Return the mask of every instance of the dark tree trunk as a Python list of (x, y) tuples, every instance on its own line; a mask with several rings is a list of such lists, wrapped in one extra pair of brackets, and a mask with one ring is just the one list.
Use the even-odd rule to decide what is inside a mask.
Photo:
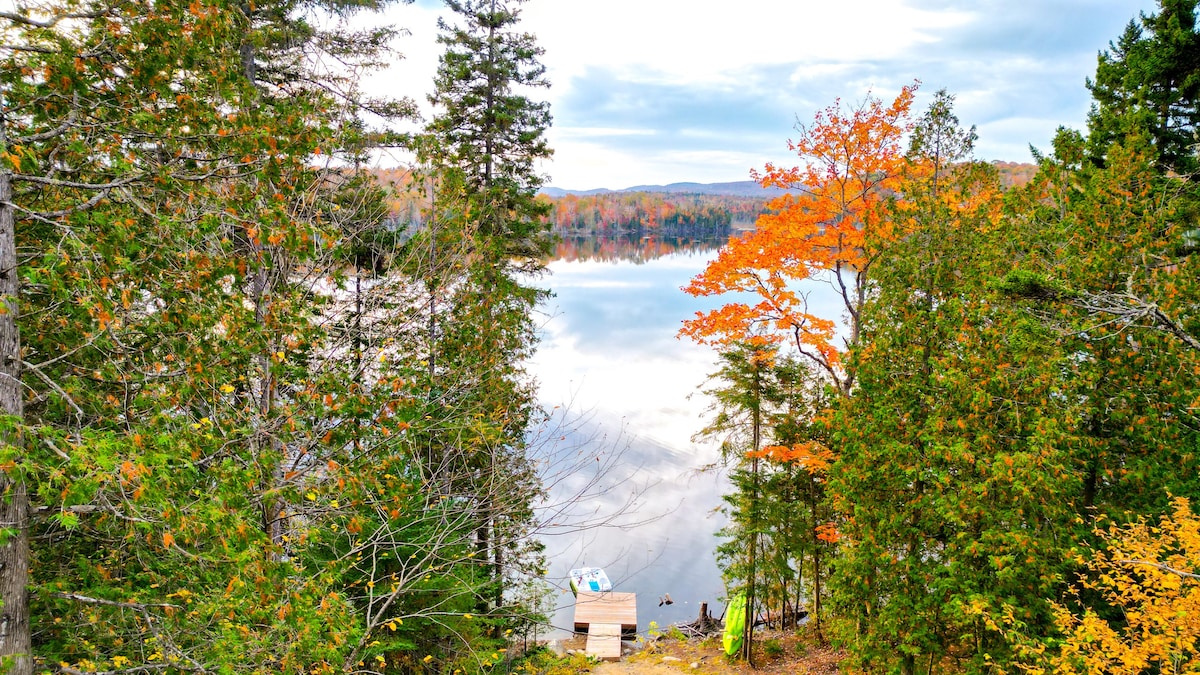
[(754, 623), (756, 616), (755, 612), (756, 552), (758, 542), (757, 531), (757, 502), (759, 498), (759, 462), (757, 454), (761, 445), (761, 411), (762, 399), (761, 364), (758, 353), (754, 353), (752, 366), (754, 375), (753, 384), (754, 408), (752, 412), (752, 442), (754, 454), (751, 465), (752, 481), (752, 492), (749, 507), (748, 520), (750, 527), (750, 540), (748, 566), (748, 589), (746, 607), (746, 617), (743, 642), (743, 657), (750, 666), (754, 667), (752, 645)]
[[(31, 631), (28, 598), (29, 569), (28, 526), (28, 499), (25, 482), (17, 470), (0, 472), (0, 622), (0, 671), (14, 675), (32, 674)], [(6, 171), (0, 171), (0, 413), (8, 418), (0, 429), (0, 445), (21, 449), (24, 442), (20, 428), (23, 422), (23, 408), (21, 342), (17, 322), (19, 307), (19, 283), (15, 239), (15, 224), (12, 198), (11, 175)], [(3, 114), (0, 110), (0, 148), (6, 146)]]

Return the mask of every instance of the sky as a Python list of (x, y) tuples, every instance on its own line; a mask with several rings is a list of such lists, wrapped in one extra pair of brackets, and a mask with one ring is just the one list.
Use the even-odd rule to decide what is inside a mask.
[[(550, 104), (554, 122), (547, 135), (555, 157), (541, 168), (549, 185), (576, 190), (681, 182), (720, 182), (746, 180), (768, 162), (793, 167), (800, 160), (786, 149), (788, 139), (797, 137), (796, 125), (838, 100), (852, 105), (871, 95), (890, 101), (907, 84), (919, 79), (918, 112), (940, 88), (956, 96), (956, 112), (963, 125), (978, 127), (978, 159), (1031, 162), (1030, 145), (1046, 150), (1057, 127), (1083, 128), (1090, 100), (1085, 80), (1094, 73), (1097, 57), (1138, 13), (1155, 11), (1154, 0), (747, 0), (717, 2), (712, 0), (529, 0), (521, 5), (520, 29), (536, 35), (552, 87), (531, 92)], [(395, 44), (403, 56), (368, 86), (416, 99), (429, 115), (425, 94), (431, 89), (440, 48), (436, 43), (438, 16), (452, 17), (439, 0), (420, 0), (390, 9), (388, 19), (409, 33)]]

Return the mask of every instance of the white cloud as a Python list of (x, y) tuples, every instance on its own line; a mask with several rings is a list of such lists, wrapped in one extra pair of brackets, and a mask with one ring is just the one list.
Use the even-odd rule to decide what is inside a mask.
[(892, 0), (876, 0), (843, 3), (780, 2), (776, 0), (745, 0), (735, 3), (712, 0), (611, 0), (582, 11), (579, 3), (556, 0), (534, 0), (526, 5), (523, 18), (545, 47), (553, 75), (569, 78), (598, 63), (617, 70), (626, 79), (647, 82), (686, 82), (709, 85), (715, 82), (737, 82), (745, 69), (770, 64), (891, 58), (918, 44), (935, 41), (937, 31), (965, 23), (969, 15), (960, 11), (928, 11), (909, 8)]
[(567, 139), (621, 136), (648, 136), (657, 133), (651, 129), (636, 129), (612, 127), (555, 127), (555, 131), (559, 137)]
[[(587, 142), (572, 141), (569, 131), (564, 134), (555, 128), (548, 136), (555, 151), (553, 160), (542, 169), (550, 175), (554, 185), (571, 189), (588, 189), (599, 188), (620, 189), (636, 185), (689, 181), (698, 182), (720, 182), (748, 180), (750, 168), (760, 168), (765, 160), (760, 152), (738, 152), (711, 150), (664, 149), (659, 151), (647, 151), (634, 147), (605, 145), (601, 139)], [(778, 149), (786, 152), (781, 139)]]
[[(869, 90), (886, 99), (915, 78), (924, 81), (923, 97), (944, 86), (957, 96), (962, 123), (979, 125), (981, 159), (1028, 160), (1027, 144), (1045, 144), (1057, 125), (1082, 126), (1089, 96), (1082, 83), (1094, 67), (1095, 57), (1139, 11), (1154, 11), (1155, 0), (862, 0), (857, 2), (823, 3), (775, 0), (744, 0), (733, 4), (711, 0), (608, 0), (603, 3), (582, 3), (577, 0), (530, 0), (522, 5), (521, 29), (536, 34), (553, 87), (533, 93), (550, 101), (555, 126), (547, 134), (556, 157), (543, 168), (555, 186), (579, 189), (687, 181), (710, 182), (746, 179), (749, 170), (767, 162), (794, 163), (784, 147), (797, 118), (803, 122), (838, 98), (857, 101)], [(397, 45), (407, 55), (373, 83), (375, 89), (411, 96), (424, 106), (438, 62), (436, 18), (449, 12), (432, 0), (394, 8), (391, 20), (412, 33)]]

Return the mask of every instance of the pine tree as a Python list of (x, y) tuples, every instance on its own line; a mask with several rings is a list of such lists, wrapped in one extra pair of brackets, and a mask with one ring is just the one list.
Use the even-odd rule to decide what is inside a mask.
[(540, 270), (549, 245), (544, 218), (550, 207), (535, 196), (543, 180), (537, 163), (551, 155), (543, 135), (550, 122), (548, 104), (531, 100), (524, 91), (547, 86), (534, 36), (517, 31), (520, 0), (446, 0), (455, 20), (439, 20), (439, 41), (444, 47), (430, 100), (436, 114), (418, 140), (418, 157), (433, 194), (430, 227), (417, 245), (425, 245), (429, 258), (428, 384), (432, 418), (473, 420), (465, 426), (450, 424), (426, 437), (426, 473), (434, 484), (446, 484), (467, 473), (449, 470), (455, 464), (475, 476), (461, 488), (475, 495), (477, 566), (483, 585), (478, 589), (477, 611), (498, 616), (523, 609), (507, 607), (506, 594), (513, 571), (539, 568), (539, 547), (531, 545), (532, 507), (541, 491), (526, 452), (526, 431), (541, 415), (522, 363), (536, 342), (531, 312), (542, 295), (519, 275)]
[[(24, 6), (2, 16), (14, 47), (0, 63), (4, 100), (4, 176), (12, 191), (0, 219), (19, 253), (19, 286), (9, 288), (21, 350), (5, 362), (23, 369), (24, 410), (9, 421), (26, 442), (5, 447), (6, 491), (29, 487), (28, 522), (8, 542), (35, 534), (30, 566), (4, 566), (6, 581), (28, 589), (38, 634), (32, 649), (6, 634), (1, 651), (19, 655), (16, 673), (34, 663), (66, 663), (75, 669), (267, 667), (289, 670), (341, 669), (345, 646), (363, 632), (362, 618), (339, 590), (336, 570), (309, 568), (306, 527), (339, 510), (333, 490), (347, 484), (337, 471), (345, 446), (330, 446), (329, 419), (341, 401), (337, 347), (321, 322), (332, 301), (323, 284), (341, 277), (339, 202), (349, 198), (345, 171), (315, 165), (347, 143), (338, 130), (360, 110), (342, 84), (307, 69), (319, 44), (354, 62), (371, 58), (387, 31), (369, 31), (362, 43), (306, 24), (297, 5), (282, 14), (216, 1), (145, 5), (105, 3)], [(11, 577), (27, 569), (35, 571), (30, 581)], [(29, 625), (17, 615), (6, 626)]]
[(1103, 164), (1108, 148), (1126, 136), (1142, 131), (1150, 137), (1161, 168), (1190, 176), (1199, 169), (1197, 128), (1200, 123), (1200, 33), (1197, 28), (1197, 0), (1160, 0), (1158, 14), (1141, 14), (1140, 19), (1131, 21), (1116, 42), (1099, 55), (1095, 79), (1087, 81), (1094, 100), (1088, 119), (1088, 148), (1092, 160)]
[(827, 456), (817, 461), (810, 451), (793, 452), (792, 448), (809, 448), (822, 437), (821, 425), (812, 421), (825, 404), (820, 378), (806, 362), (778, 355), (778, 347), (760, 341), (734, 345), (720, 353), (721, 368), (709, 378), (716, 384), (705, 392), (714, 398), (711, 421), (696, 437), (720, 440), (723, 461), (732, 467), (733, 492), (725, 497), (731, 524), (720, 533), (725, 540), (716, 551), (725, 571), (729, 593), (746, 592), (748, 632), (743, 637), (743, 658), (750, 661), (752, 650), (751, 617), (765, 607), (782, 616), (799, 604), (804, 578), (816, 631), (821, 631), (822, 555), (827, 544), (817, 537), (825, 522), (823, 475), (828, 466)]
[(480, 245), (494, 248), (493, 261), (509, 256), (528, 264), (537, 262), (547, 251), (542, 218), (549, 213), (549, 204), (537, 201), (536, 194), (544, 179), (538, 172), (538, 162), (552, 156), (543, 134), (551, 122), (548, 103), (531, 100), (524, 91), (549, 86), (538, 58), (544, 53), (532, 34), (517, 31), (522, 0), (446, 0), (447, 7), (458, 17), (458, 24), (439, 19), (439, 43), (445, 46), (435, 81), (435, 92), (428, 98), (437, 110), (422, 145), (424, 161), (442, 171), (460, 172), (465, 203), (457, 209), (471, 220)]

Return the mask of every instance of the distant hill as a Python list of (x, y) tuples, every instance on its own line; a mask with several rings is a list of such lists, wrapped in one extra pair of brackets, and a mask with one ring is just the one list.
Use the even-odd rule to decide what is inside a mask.
[(540, 188), (539, 194), (555, 199), (569, 195), (580, 196), (589, 196), (612, 193), (617, 191), (604, 188), (585, 190), (569, 190), (550, 186)]
[[(614, 193), (634, 193), (708, 195), (759, 198), (772, 198), (788, 192), (781, 188), (763, 188), (757, 181), (749, 180), (732, 182), (712, 183), (680, 182), (663, 185), (639, 185), (616, 190), (604, 188), (585, 190), (568, 190), (551, 186), (542, 188), (539, 193), (555, 199), (569, 195), (582, 196), (591, 196)], [(1037, 169), (1036, 164), (999, 161), (992, 162), (1000, 173), (1001, 183), (1005, 188), (1023, 185), (1031, 180)]]
[(771, 197), (759, 188), (759, 194), (751, 196), (700, 193), (693, 188), (684, 187), (675, 192), (652, 191), (640, 188), (623, 191), (609, 191), (581, 194), (568, 192), (558, 196), (544, 194), (539, 197), (551, 203), (548, 221), (554, 232), (563, 235), (616, 235), (690, 237), (727, 238), (731, 228), (751, 225), (764, 212)]
[(611, 193), (638, 193), (681, 194), (771, 198), (787, 192), (780, 188), (764, 188), (756, 181), (748, 180), (734, 182), (710, 183), (681, 182), (664, 185), (641, 185), (615, 190), (606, 189), (576, 190), (569, 190), (553, 187), (545, 187), (540, 192), (552, 198), (559, 198), (567, 195), (586, 196)]
[(1005, 188), (1019, 187), (1024, 185), (1031, 181), (1036, 174), (1038, 168), (1036, 164), (999, 161), (993, 161), (992, 163), (997, 169), (1000, 177), (1001, 185)]
[[(558, 233), (640, 233), (651, 231), (677, 236), (709, 235), (751, 226), (766, 209), (767, 201), (786, 193), (782, 188), (763, 188), (755, 180), (715, 183), (680, 182), (664, 185), (639, 185), (617, 190), (606, 189), (574, 190), (546, 187), (539, 191), (543, 199), (553, 202), (549, 222)], [(413, 190), (411, 170), (403, 167), (372, 170), (379, 183), (394, 190), (388, 201), (389, 214), (395, 220), (416, 224), (423, 220), (427, 197), (423, 190)], [(1003, 188), (1019, 187), (1029, 182), (1038, 171), (1035, 164), (994, 161)]]
[[(730, 231), (752, 228), (758, 217), (768, 211), (767, 205), (770, 200), (789, 191), (779, 188), (763, 188), (754, 180), (713, 183), (682, 182), (665, 185), (638, 185), (619, 190), (602, 189), (570, 190), (548, 187), (541, 190), (542, 198), (552, 203), (548, 220), (553, 230), (560, 235), (631, 235), (639, 237), (651, 234), (676, 237), (727, 237)], [(991, 163), (996, 167), (1003, 188), (1019, 187), (1029, 182), (1038, 170), (1036, 165), (997, 161)]]

